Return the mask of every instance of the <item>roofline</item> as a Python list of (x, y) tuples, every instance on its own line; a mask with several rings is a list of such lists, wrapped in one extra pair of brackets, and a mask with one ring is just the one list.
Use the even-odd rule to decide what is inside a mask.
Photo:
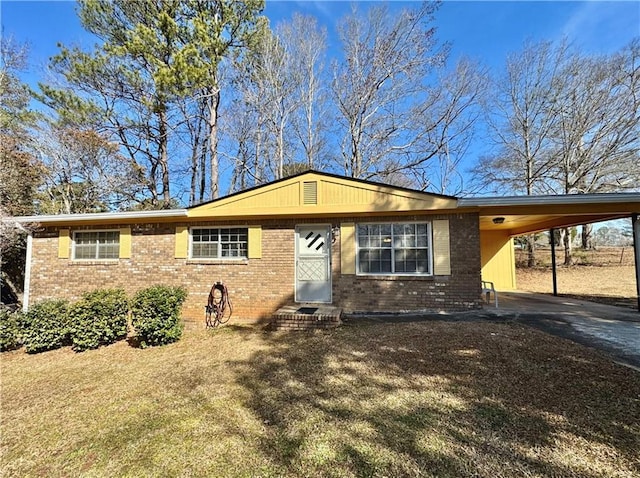
[(412, 193), (416, 193), (439, 197), (445, 199), (458, 200), (456, 196), (451, 196), (425, 191), (418, 190), (400, 186), (345, 176), (311, 169), (296, 174), (258, 185), (218, 198), (191, 205), (187, 209), (191, 209), (209, 204), (253, 191), (263, 187), (276, 184), (293, 179), (311, 173), (331, 178), (358, 182), (364, 184), (395, 189)]
[(563, 205), (601, 203), (640, 202), (640, 193), (598, 193), (594, 194), (585, 194), (518, 196), (486, 197), (478, 197), (462, 198), (458, 199), (458, 207), (465, 207), (515, 206), (540, 205), (558, 204)]
[(94, 213), (65, 214), (57, 215), (43, 215), (21, 216), (7, 218), (3, 218), (3, 221), (11, 221), (23, 224), (30, 223), (39, 223), (76, 222), (86, 222), (100, 220), (120, 220), (143, 219), (149, 219), (175, 217), (187, 217), (187, 209), (168, 209), (166, 210), (138, 211), (116, 212)]

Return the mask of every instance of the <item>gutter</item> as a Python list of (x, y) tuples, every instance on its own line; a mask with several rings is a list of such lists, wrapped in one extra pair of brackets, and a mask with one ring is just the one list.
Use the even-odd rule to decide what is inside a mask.
[(33, 245), (33, 237), (31, 232), (29, 232), (27, 238), (27, 243), (25, 265), (25, 269), (23, 290), (22, 311), (26, 313), (28, 310), (30, 302), (30, 294), (31, 272), (31, 268)]
[(566, 205), (600, 203), (640, 203), (640, 193), (604, 193), (600, 194), (581, 194), (559, 195), (515, 196), (458, 198), (458, 207), (481, 207), (500, 206), (555, 205)]
[(32, 223), (39, 223), (44, 224), (53, 223), (70, 222), (111, 221), (145, 219), (157, 219), (177, 217), (187, 217), (187, 209), (170, 209), (168, 210), (138, 211), (120, 212), (94, 213), (69, 214), (53, 215), (40, 215), (12, 217), (4, 218), (2, 222), (11, 222), (23, 224)]

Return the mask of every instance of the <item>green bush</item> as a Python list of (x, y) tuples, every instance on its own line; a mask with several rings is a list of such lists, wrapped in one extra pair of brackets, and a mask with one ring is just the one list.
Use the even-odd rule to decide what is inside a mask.
[(183, 325), (180, 319), (180, 309), (187, 295), (186, 289), (180, 287), (154, 286), (138, 292), (132, 300), (132, 325), (136, 332), (141, 347), (167, 344), (177, 341), (181, 337)]
[(20, 325), (20, 312), (13, 312), (4, 307), (0, 306), (0, 351), (6, 351), (16, 349), (21, 345), (20, 330), (19, 323)]
[(32, 306), (23, 317), (22, 326), (22, 338), (25, 348), (28, 353), (35, 353), (55, 349), (69, 344), (68, 302), (64, 300), (45, 300)]
[(70, 333), (73, 350), (80, 351), (97, 348), (102, 345), (108, 345), (126, 337), (127, 333), (128, 310), (129, 306), (125, 291), (121, 289), (102, 289), (84, 294), (82, 299), (71, 306), (69, 311)]

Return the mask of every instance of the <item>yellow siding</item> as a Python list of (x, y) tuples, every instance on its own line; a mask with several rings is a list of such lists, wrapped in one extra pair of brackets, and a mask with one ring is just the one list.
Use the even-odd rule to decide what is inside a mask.
[(262, 231), (261, 226), (248, 226), (248, 258), (253, 259), (258, 259), (262, 258)]
[(298, 182), (293, 184), (286, 185), (271, 191), (254, 194), (246, 199), (238, 201), (233, 205), (235, 207), (251, 209), (260, 207), (271, 208), (275, 208), (300, 205), (300, 186)]
[(434, 220), (432, 224), (433, 230), (434, 267), (434, 275), (451, 275), (450, 256), (449, 220)]
[(301, 208), (301, 202), (302, 190), (299, 182), (282, 185), (276, 188), (265, 186), (265, 190), (252, 191), (215, 202), (194, 208), (188, 211), (188, 217), (232, 216), (247, 214), (251, 214), (255, 212), (276, 212), (285, 208)]
[[(281, 215), (300, 215), (353, 214), (373, 212), (442, 210), (455, 209), (458, 202), (454, 199), (431, 195), (431, 194), (360, 182), (348, 179), (330, 178), (312, 172), (304, 175), (272, 185), (267, 185), (188, 210), (188, 216), (192, 218), (209, 217), (251, 217)], [(312, 192), (313, 184), (317, 184), (315, 202)]]
[(384, 187), (359, 184), (347, 184), (324, 180), (322, 184), (322, 204), (328, 206), (342, 206), (353, 207), (353, 205), (365, 205), (368, 210), (375, 211), (402, 210), (414, 210), (455, 207), (455, 201), (419, 193), (420, 197), (401, 191), (395, 191), (390, 187)]
[(175, 258), (188, 258), (188, 252), (189, 232), (187, 227), (183, 226), (177, 226), (175, 236)]
[(328, 181), (322, 181), (322, 195), (325, 199), (324, 204), (331, 205), (354, 204), (370, 204), (374, 198), (376, 192), (360, 187), (353, 187)]
[(58, 258), (67, 259), (70, 257), (70, 229), (59, 229), (58, 252)]
[(481, 231), (480, 241), (481, 245), (481, 265), (482, 279), (493, 282), (497, 290), (516, 290), (515, 262), (513, 241), (509, 234), (503, 231)]
[(348, 274), (356, 274), (355, 230), (355, 223), (342, 223), (340, 231), (341, 268), (341, 274), (347, 275)]
[(122, 259), (131, 259), (131, 227), (126, 227), (120, 229), (119, 239), (120, 243), (119, 257)]

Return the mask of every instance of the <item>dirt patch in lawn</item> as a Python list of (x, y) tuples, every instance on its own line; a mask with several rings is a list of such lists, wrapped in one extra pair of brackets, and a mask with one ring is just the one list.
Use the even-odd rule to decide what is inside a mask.
[[(637, 308), (637, 298), (633, 248), (603, 248), (595, 251), (576, 251), (574, 255), (577, 263), (571, 266), (562, 265), (561, 252), (557, 252), (557, 282), (559, 295), (598, 302), (613, 305)], [(539, 257), (543, 264), (534, 268), (516, 267), (516, 273), (517, 286), (519, 290), (551, 294), (553, 290), (549, 251), (543, 250), (539, 252)], [(524, 253), (518, 250), (517, 257), (523, 257)]]
[(510, 477), (533, 476), (628, 477), (640, 475), (640, 374), (611, 362), (597, 352), (514, 323), (472, 322), (425, 322), (348, 326), (331, 331), (311, 333), (267, 333), (254, 328), (229, 327), (213, 332), (191, 332), (177, 344), (144, 350), (134, 349), (122, 343), (77, 355), (67, 349), (31, 356), (19, 351), (2, 354), (1, 452), (0, 465), (7, 476), (225, 476), (356, 477), (367, 476)]

